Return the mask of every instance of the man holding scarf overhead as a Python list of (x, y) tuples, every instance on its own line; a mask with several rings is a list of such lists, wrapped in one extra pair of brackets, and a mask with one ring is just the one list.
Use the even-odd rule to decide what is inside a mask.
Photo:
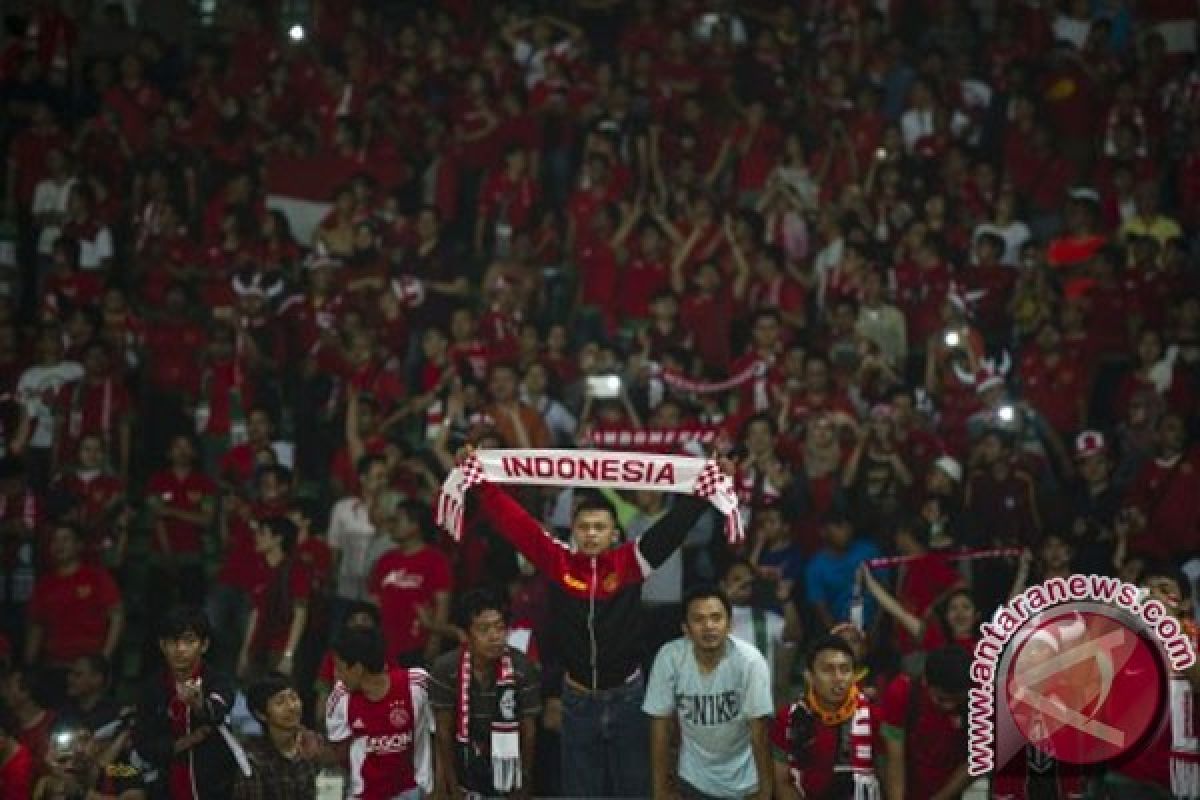
[[(480, 516), (552, 581), (553, 630), (565, 671), (562, 686), (562, 757), (563, 795), (574, 797), (645, 797), (649, 790), (649, 728), (641, 710), (645, 682), (640, 667), (643, 657), (641, 582), (678, 549), (709, 503), (725, 513), (731, 536), (740, 532), (730, 462), (585, 451), (482, 451), (466, 450), (444, 486), (438, 505), (438, 521), (455, 535), (460, 531), (464, 493), (473, 488)], [(523, 482), (547, 485), (655, 489), (685, 493), (667, 514), (636, 541), (615, 546), (619, 535), (615, 512), (609, 503), (598, 495), (585, 495), (574, 509), (570, 547), (554, 538), (497, 484)], [(544, 475), (530, 475), (518, 466), (523, 459), (550, 464)], [(651, 486), (620, 478), (634, 473), (650, 477)]]
[(542, 710), (539, 669), (523, 653), (507, 645), (508, 609), (496, 593), (477, 589), (462, 596), (458, 621), (466, 640), (460, 647), (442, 655), (431, 665), (429, 687), (430, 703), (436, 717), (438, 782), (448, 797), (527, 797), (533, 795), (532, 776), (537, 720)]

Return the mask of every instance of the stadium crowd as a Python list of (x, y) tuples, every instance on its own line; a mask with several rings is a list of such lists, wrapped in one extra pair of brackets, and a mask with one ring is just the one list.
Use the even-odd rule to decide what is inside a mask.
[[(0, 51), (0, 132), (6, 153), (0, 256), (0, 799), (594, 796), (952, 799), (967, 791), (965, 697), (980, 622), (1026, 585), (1075, 572), (1120, 576), (1161, 598), (1195, 639), (1193, 589), (1200, 567), (1200, 451), (1193, 450), (1200, 357), (1200, 80), (1195, 0), (576, 0), (567, 3), (368, 0), (219, 3), (201, 26), (187, 1), (31, 0), (6, 4)], [(446, 474), (478, 450), (580, 447), (715, 457), (735, 484), (749, 538), (732, 546), (705, 505), (680, 494), (486, 486), (473, 490), (461, 541), (436, 529), (431, 512)], [(990, 777), (995, 798), (1200, 798), (1200, 749), (1172, 708), (1171, 724), (1136, 756), (1084, 771), (1030, 748)]]

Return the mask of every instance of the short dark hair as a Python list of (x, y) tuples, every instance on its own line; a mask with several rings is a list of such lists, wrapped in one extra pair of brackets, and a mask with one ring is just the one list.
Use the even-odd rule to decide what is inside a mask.
[(845, 654), (850, 658), (852, 663), (857, 663), (857, 657), (852, 647), (843, 637), (832, 633), (825, 633), (816, 639), (810, 646), (805, 655), (805, 667), (811, 671), (814, 667), (817, 657), (821, 652), (830, 650)]
[(1168, 561), (1162, 560), (1151, 560), (1143, 567), (1140, 583), (1145, 584), (1152, 578), (1166, 578), (1174, 581), (1179, 587), (1181, 594), (1181, 601), (1186, 601), (1190, 599), (1192, 594), (1191, 582), (1181, 569)]
[(967, 652), (957, 645), (946, 645), (928, 654), (924, 669), (925, 682), (929, 687), (952, 693), (966, 692), (970, 686), (970, 673), (971, 659)]
[(732, 604), (725, 592), (715, 585), (699, 585), (688, 590), (685, 595), (683, 605), (685, 619), (692, 604), (696, 601), (715, 598), (720, 601), (728, 616), (732, 617)]
[(615, 523), (618, 518), (614, 505), (602, 495), (595, 491), (586, 491), (581, 493), (580, 498), (576, 504), (572, 516), (572, 522), (582, 513), (601, 511), (609, 513), (612, 517)]
[(282, 539), (282, 548), (285, 553), (290, 553), (295, 549), (298, 533), (297, 526), (289, 518), (282, 516), (272, 516), (262, 520), (261, 524), (269, 533)]
[(378, 607), (374, 604), (367, 601), (353, 601), (347, 608), (346, 613), (340, 628), (347, 629), (348, 627), (347, 623), (350, 617), (360, 614), (368, 615), (373, 621), (377, 629), (381, 624), (381, 617)]
[(178, 639), (189, 633), (193, 634), (201, 640), (211, 640), (211, 624), (204, 610), (198, 606), (188, 605), (180, 605), (170, 609), (159, 624), (159, 639)]
[(510, 618), (508, 605), (503, 599), (498, 592), (490, 588), (476, 588), (466, 593), (459, 599), (456, 616), (456, 623), (466, 631), (477, 617), (486, 611), (497, 611), (506, 621)]
[(334, 643), (333, 648), (334, 654), (349, 666), (362, 665), (369, 673), (381, 673), (387, 666), (386, 645), (381, 631), (377, 629), (344, 629)]
[(356, 464), (356, 472), (358, 476), (365, 476), (372, 466), (377, 463), (386, 465), (386, 460), (382, 455), (374, 454), (368, 454), (359, 458)]
[(257, 717), (265, 717), (266, 708), (270, 700), (280, 692), (295, 689), (288, 678), (277, 672), (272, 672), (253, 682), (246, 691), (246, 701), (248, 709)]

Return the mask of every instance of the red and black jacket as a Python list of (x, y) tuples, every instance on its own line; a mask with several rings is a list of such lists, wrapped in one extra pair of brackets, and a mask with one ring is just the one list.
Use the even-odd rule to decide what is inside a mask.
[(566, 674), (575, 682), (592, 689), (610, 689), (622, 685), (634, 674), (644, 657), (640, 583), (678, 549), (700, 516), (710, 507), (708, 501), (688, 495), (679, 495), (671, 510), (635, 542), (627, 542), (592, 558), (577, 552), (550, 534), (498, 485), (484, 483), (474, 491), (479, 515), (551, 580), (552, 630)]

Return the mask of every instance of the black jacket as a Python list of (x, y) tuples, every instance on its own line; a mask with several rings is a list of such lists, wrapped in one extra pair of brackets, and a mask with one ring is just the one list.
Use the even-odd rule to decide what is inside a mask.
[(640, 666), (646, 650), (642, 629), (641, 582), (677, 550), (701, 515), (711, 506), (707, 500), (680, 494), (671, 510), (635, 542), (628, 542), (592, 558), (574, 551), (548, 533), (498, 486), (486, 483), (476, 489), (479, 511), (495, 530), (507, 539), (551, 580), (552, 630), (565, 671), (575, 682), (594, 690), (619, 687)]
[(203, 741), (177, 755), (173, 752), (177, 736), (173, 731), (169, 715), (169, 705), (174, 695), (173, 683), (163, 671), (156, 672), (142, 688), (134, 730), (134, 746), (139, 755), (157, 770), (157, 777), (151, 789), (151, 797), (167, 797), (170, 768), (181, 761), (190, 768), (200, 800), (224, 800), (230, 796), (232, 784), (239, 771), (235, 758), (218, 728), (225, 723), (235, 701), (236, 689), (231, 679), (211, 671), (204, 667), (200, 676), (204, 691), (203, 708), (190, 714), (188, 732), (208, 725), (213, 729)]

